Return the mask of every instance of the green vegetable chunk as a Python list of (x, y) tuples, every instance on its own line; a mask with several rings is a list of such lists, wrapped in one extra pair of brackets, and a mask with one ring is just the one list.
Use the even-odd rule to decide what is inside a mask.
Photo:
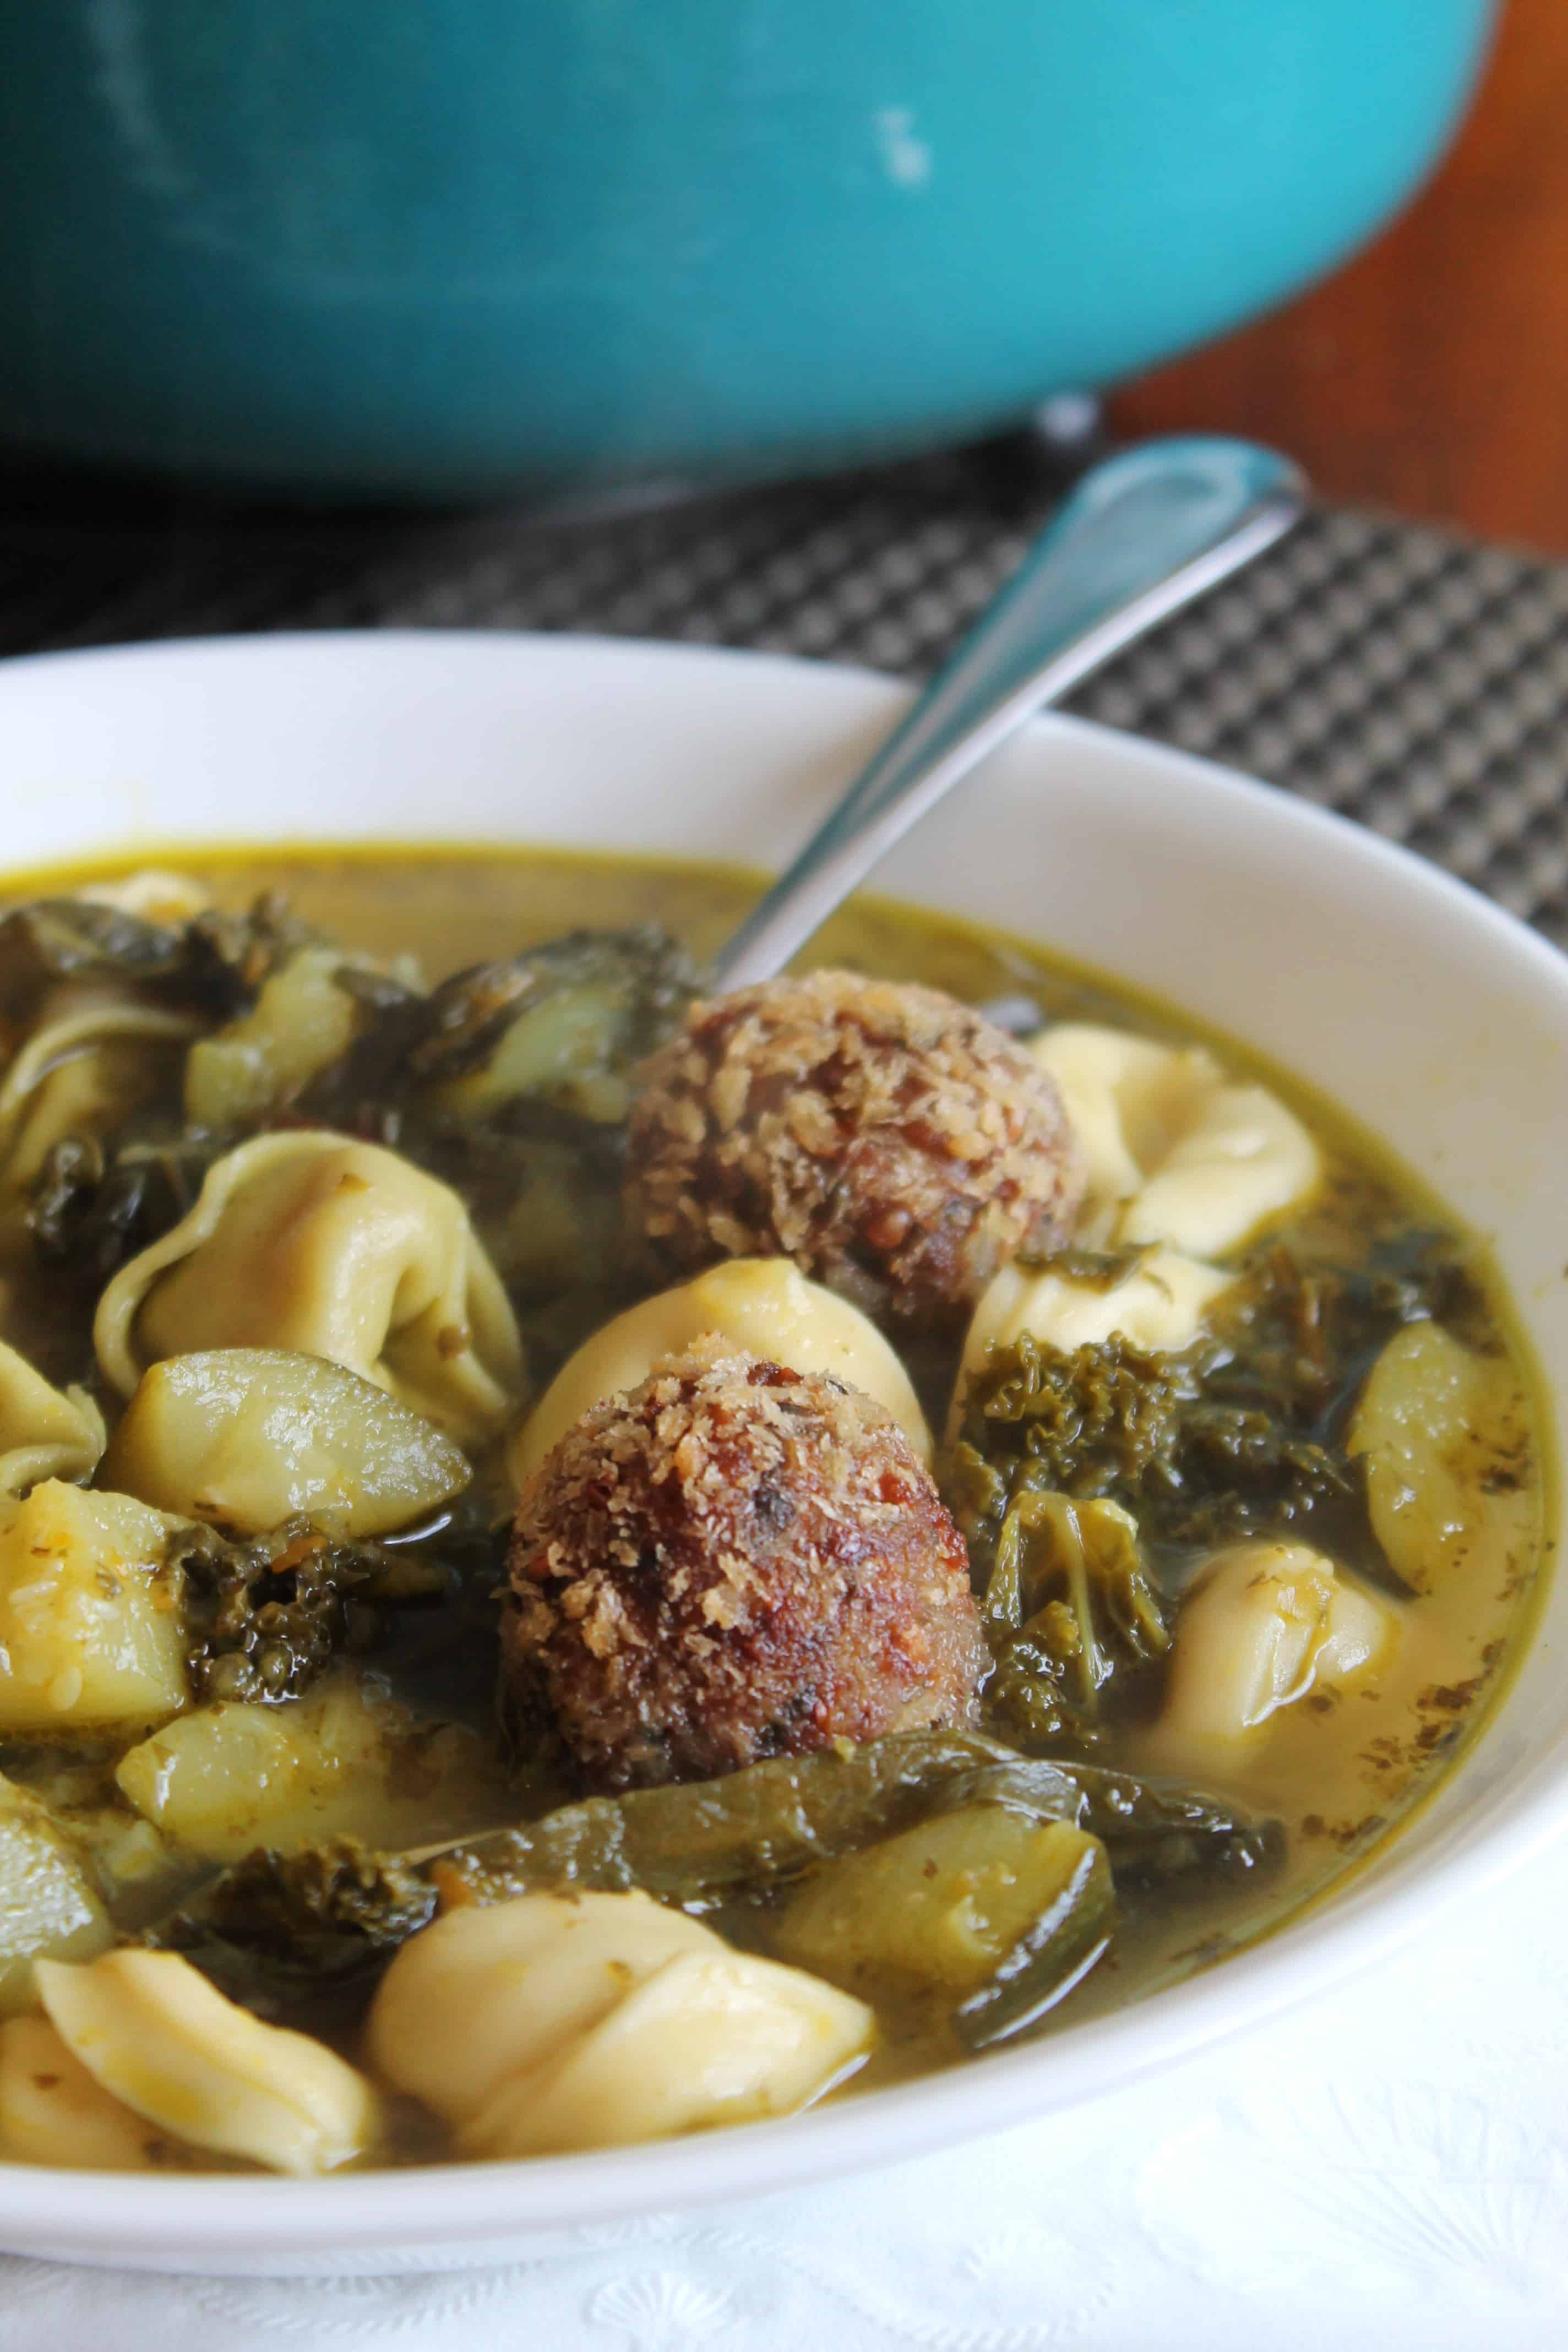
[(194, 1044), (187, 1057), (184, 1087), (185, 1118), (191, 1125), (216, 1132), (250, 1129), (292, 1100), (319, 1072), (342, 1058), (354, 1040), (363, 1013), (359, 1003), (336, 982), (340, 968), (363, 961), (324, 945), (302, 947), (269, 974), (251, 1008), (212, 1036)]
[[(1246, 1874), (1272, 1866), (1283, 1849), (1279, 1830), (1193, 1790), (1110, 1770), (1026, 1758), (978, 1733), (919, 1731), (798, 1759), (773, 1759), (713, 1781), (662, 1787), (564, 1806), (522, 1826), (395, 1858), (358, 1853), (351, 1870), (339, 1871), (342, 1840), (286, 1855), (254, 1853), (149, 1932), (149, 1941), (171, 1942), (232, 1991), (259, 1953), (269, 1979), (297, 1936), (303, 1978), (334, 1948), (348, 1977), (379, 1965), (412, 1927), (410, 1876), (445, 1901), (500, 1902), (523, 1894), (570, 1887), (615, 1892), (639, 1889), (700, 1914), (731, 1896), (765, 1894), (903, 1832), (952, 1813), (1002, 1813), (1031, 1829), (1059, 1822), (1108, 1851), (1120, 1885), (1129, 1888)], [(385, 1873), (376, 1936), (368, 1936), (364, 1874)], [(998, 1992), (998, 2020), (1013, 2015)]]
[(0, 2018), (18, 2013), (33, 2006), (32, 1961), (39, 1956), (84, 1962), (113, 1942), (113, 1930), (83, 1860), (55, 1826), (46, 1807), (18, 1786), (0, 1779)]
[(318, 1108), (385, 1100), (405, 1108), (411, 1092), (421, 1117), (463, 1129), (489, 1118), (524, 1098), (595, 1124), (615, 1124), (626, 1115), (634, 1068), (674, 1027), (695, 988), (695, 970), (679, 944), (652, 926), (619, 932), (578, 930), (534, 948), (507, 961), (476, 966), (453, 975), (425, 997), (378, 984), (365, 991), (368, 1027), (342, 1066), (324, 1079)]
[(459, 1446), (412, 1408), (341, 1363), (285, 1349), (235, 1348), (187, 1353), (156, 1362), (144, 1373), (112, 1441), (101, 1475), (103, 1483), (174, 1514), (204, 1518), (237, 1536), (258, 1534), (302, 1516), (333, 1537), (345, 1539), (378, 1536), (408, 1525), (468, 1486), (473, 1473)]
[(423, 1546), (404, 1549), (336, 1539), (307, 1519), (295, 1519), (250, 1541), (230, 1541), (205, 1525), (178, 1530), (168, 1544), (167, 1563), (180, 1571), (187, 1664), (192, 1689), (197, 1699), (279, 1701), (302, 1695), (342, 1650), (371, 1647), (381, 1630), (380, 1609), (445, 1595), (450, 1580), (440, 1558)]
[(433, 1918), (438, 1898), (426, 1877), (405, 1864), (376, 1855), (354, 1839), (336, 1838), (287, 1855), (259, 1849), (156, 1925), (142, 1939), (153, 1948), (182, 1952), (231, 1998), (264, 2016), (288, 2015), (303, 1995), (326, 1987), (337, 1993), (375, 1976), (398, 1946)]
[(1518, 1376), (1508, 1358), (1475, 1354), (1433, 1321), (1405, 1327), (1373, 1366), (1350, 1428), (1349, 1450), (1364, 1460), (1372, 1519), (1384, 1553), (1413, 1592), (1430, 1591), (1452, 1572), (1485, 1556), (1504, 1574), (1515, 1517), (1510, 1500), (1531, 1475), (1531, 1448)]
[(983, 1610), (999, 1657), (992, 1710), (1025, 1733), (1051, 1738), (1074, 1727), (1082, 1736), (1092, 1733), (1101, 1687), (1121, 1664), (1142, 1664), (1167, 1649), (1170, 1637), (1157, 1597), (1143, 1569), (1136, 1523), (1121, 1506), (1104, 1500), (1078, 1502), (1062, 1494), (1023, 1491), (1014, 1500), (1004, 1521)]
[(252, 1002), (270, 974), (314, 937), (279, 897), (265, 893), (244, 916), (207, 909), (184, 924), (165, 925), (81, 898), (43, 898), (13, 908), (0, 915), (0, 1004), (9, 1016), (57, 980), (111, 981), (121, 986), (146, 991), (155, 1001), (184, 1004), (225, 1020)]
[(531, 1888), (574, 1884), (609, 1890), (636, 1887), (688, 1904), (701, 1905), (734, 1889), (767, 1887), (896, 1831), (998, 1769), (1006, 1775), (1008, 1801), (1039, 1817), (1076, 1819), (1084, 1801), (1074, 1779), (1053, 1764), (1026, 1760), (976, 1735), (959, 1732), (911, 1732), (798, 1759), (772, 1759), (717, 1780), (635, 1790), (623, 1797), (589, 1799), (456, 1852), (444, 1863), (480, 1899), (496, 1900)]
[(1105, 1951), (1114, 1925), (1115, 1902), (1106, 1850), (1093, 1835), (1063, 1821), (1041, 1822), (995, 1804), (957, 1809), (822, 1868), (786, 1905), (769, 1939), (777, 1956), (867, 1999), (889, 1978), (956, 2001), (952, 2022), (967, 2047), (983, 2048), (1021, 2032), (1063, 1997)]

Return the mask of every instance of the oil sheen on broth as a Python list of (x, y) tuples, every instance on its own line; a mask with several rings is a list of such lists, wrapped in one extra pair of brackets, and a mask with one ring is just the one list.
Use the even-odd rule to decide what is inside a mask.
[[(883, 1402), (931, 1426), (942, 1493), (965, 1534), (996, 1670), (982, 1702), (982, 1727), (1028, 1763), (1081, 1770), (1103, 1814), (1112, 1775), (1195, 1790), (1249, 1827), (1217, 1867), (1179, 1867), (1173, 1822), (1108, 1843), (1120, 1901), (1114, 1936), (1084, 1942), (1081, 1979), (1018, 2019), (1047, 2032), (1159, 1987), (1269, 1931), (1352, 1867), (1401, 1822), (1478, 1729), (1531, 1626), (1547, 1503), (1532, 1374), (1487, 1255), (1373, 1139), (1247, 1049), (1020, 940), (868, 897), (838, 914), (814, 942), (809, 963), (925, 985), (1068, 1043), (1040, 1055), (1072, 1109), (1105, 1081), (1108, 1031), (1170, 1049), (1117, 1135), (1178, 1134), (1246, 1116), (1287, 1160), (1302, 1127), (1317, 1147), (1312, 1179), (1231, 1244), (1205, 1244), (1205, 1202), (1171, 1213), (1191, 1248), (1134, 1228), (1131, 1196), (1090, 1207), (1066, 1254), (1028, 1260), (981, 1306), (997, 1349), (943, 1318), (892, 1319), (856, 1345)], [(337, 1127), (373, 1152), (403, 1150), (462, 1198), (512, 1295), (526, 1370), (513, 1375), (469, 1276), (470, 1362), (336, 1357), (406, 1411), (435, 1411), (423, 1530), (360, 1516), (355, 1538), (395, 1539), (312, 1617), (302, 1550), (236, 1568), (236, 1543), (269, 1538), (265, 1504), (220, 1508), (218, 1549), (181, 1570), (216, 1623), (193, 1696), (236, 1727), (217, 1765), (181, 1748), (201, 1706), (163, 1725), (0, 1723), (0, 1773), (89, 1856), (105, 1929), (31, 1948), (89, 1958), (114, 1930), (183, 1952), (263, 2017), (316, 2032), (362, 2064), (365, 1990), (396, 1939), (316, 1980), (239, 1932), (205, 1938), (201, 1901), (216, 1870), (346, 1831), (368, 1852), (423, 1849), (552, 1813), (579, 1785), (535, 1722), (511, 1715), (504, 1755), (494, 1745), (495, 1582), (506, 1569), (507, 1465), (538, 1467), (508, 1392), (533, 1400), (598, 1328), (681, 1277), (604, 1239), (619, 1183), (615, 1094), (590, 1150), (571, 1117), (485, 1109), (463, 1145), (390, 1109), (384, 1070), (375, 1114), (342, 1088), (231, 1118), (225, 1139), (285, 1138)], [(5, 1338), (53, 1383), (88, 1382), (110, 1427), (99, 1488), (124, 1486), (179, 1526), (199, 1514), (156, 1465), (171, 1415), (196, 1412), (168, 1370), (216, 1348), (336, 1346), (219, 1327), (194, 1294), (182, 1341), (169, 1275), (121, 1318), (134, 1360), (113, 1381), (113, 1183), (135, 1239), (174, 1223), (134, 1171), (156, 1160), (192, 1200), (215, 1156), (193, 1148), (184, 1055), (205, 1021), (146, 1043), (133, 1083), (121, 1067), (7, 1183)], [(226, 910), (279, 892), (300, 922), (360, 961), (353, 1021), (381, 1021), (417, 965), (425, 985), (570, 932), (658, 925), (700, 961), (750, 903), (755, 882), (725, 869), (503, 851), (277, 855), (178, 867)], [(660, 1965), (707, 1966), (713, 1935), (767, 1967), (816, 1969), (847, 1904), (882, 1901), (867, 1870), (886, 1843), (858, 1839), (830, 1871), (648, 1885), (686, 1899), (692, 1942)], [(837, 2096), (1005, 2041), (896, 1964), (840, 1979), (879, 2016), (878, 2043)], [(495, 2101), (478, 2117), (387, 2061), (400, 2093), (373, 2135), (374, 2161), (581, 2144), (521, 2137)], [(1087, 1391), (1058, 1394), (1065, 1355), (1030, 1314), (1087, 1313), (1091, 1341), (1108, 1338), (1097, 1297), (1146, 1278), (1142, 1354), (1111, 1345), (1089, 1402), (1108, 1414), (1105, 1460), (1062, 1452), (1060, 1409), (1083, 1420)], [(172, 2162), (289, 2161), (217, 2130)], [(984, 1414), (948, 1407), (961, 1360), (998, 1388)], [(441, 1083), (469, 1122), (489, 1078), (458, 1058)], [(497, 1892), (484, 1861), (447, 1876), (443, 1907)], [(456, 1440), (479, 1475), (456, 1505), (440, 1451)], [(960, 1774), (930, 1818), (941, 1840), (968, 1814)], [(30, 2017), (25, 1970), (0, 1966), (0, 2005)], [(82, 887), (76, 872), (12, 887), (11, 904)], [(26, 1117), (0, 1094), (0, 1143), (16, 1159)], [(385, 1175), (376, 1159), (330, 1163), (351, 1187)], [(397, 2038), (395, 1998), (374, 2013), (372, 2051)], [(254, 1794), (262, 1768), (291, 1796), (274, 1812)], [(1129, 1382), (1142, 1382), (1137, 1440), (1124, 1414)], [(1252, 1711), (1252, 1728), (1227, 1736), (1224, 1706)], [(1146, 1444), (1147, 1396), (1166, 1416)], [(591, 1895), (571, 1924), (595, 1935)]]

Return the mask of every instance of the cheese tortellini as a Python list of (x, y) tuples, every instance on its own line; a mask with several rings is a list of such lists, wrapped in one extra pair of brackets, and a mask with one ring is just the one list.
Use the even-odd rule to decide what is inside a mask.
[(1079, 1238), (1092, 1247), (1162, 1244), (1201, 1259), (1228, 1253), (1313, 1191), (1321, 1174), (1320, 1151), (1303, 1124), (1267, 1088), (1234, 1083), (1204, 1048), (1169, 1048), (1117, 1029), (1085, 1023), (1049, 1026), (1030, 1045), (1032, 1053), (1057, 1083), (1084, 1157), (1089, 1180)]
[(58, 1391), (15, 1349), (0, 1340), (0, 1496), (18, 1496), (37, 1483), (49, 1479), (76, 1480), (89, 1476), (103, 1454), (107, 1435), (102, 1414), (88, 1392), (77, 1387)]
[(865, 2055), (874, 2032), (871, 2012), (860, 2002), (802, 1971), (731, 1951), (710, 1928), (639, 1894), (526, 1895), (489, 1908), (457, 1907), (411, 1939), (393, 1961), (370, 2012), (368, 2054), (382, 2076), (447, 2119), (463, 2153), (482, 2158), (519, 2157), (619, 2144), (795, 2111), (837, 2082)]
[(1254, 1539), (1228, 1547), (1211, 1560), (1179, 1618), (1159, 1737), (1163, 1749), (1201, 1764), (1258, 1729), (1271, 1716), (1323, 1685), (1342, 1683), (1383, 1663), (1398, 1633), (1394, 1610), (1341, 1572), (1321, 1552), (1299, 1543)]
[(124, 1948), (84, 1966), (41, 1960), (35, 1969), (38, 1992), (52, 2027), (103, 2092), (137, 2116), (185, 2142), (302, 2178), (331, 2171), (365, 2151), (379, 2131), (379, 2106), (370, 2082), (320, 2042), (302, 2033), (264, 2023), (221, 1994), (188, 1960), (173, 1952)]
[(211, 1167), (195, 1207), (171, 1232), (121, 1269), (101, 1297), (93, 1329), (99, 1361), (111, 1385), (129, 1397), (148, 1365), (171, 1356), (222, 1349), (279, 1349), (331, 1359), (374, 1381), (468, 1447), (499, 1434), (523, 1384), (520, 1335), (506, 1295), (457, 1194), (390, 1150), (318, 1130), (267, 1134), (242, 1145)]
[(27, 2015), (11, 2018), (0, 2026), (0, 2156), (12, 2160), (90, 2170), (138, 2171), (154, 2168), (160, 2156), (158, 2130), (99, 2084), (46, 2017)]
[(798, 1371), (827, 1373), (872, 1396), (892, 1413), (923, 1462), (931, 1460), (931, 1439), (910, 1378), (889, 1343), (858, 1309), (805, 1277), (788, 1258), (732, 1259), (624, 1312), (587, 1339), (567, 1361), (530, 1414), (511, 1449), (511, 1473), (520, 1489), (570, 1426), (601, 1400), (637, 1388), (662, 1356), (682, 1352), (707, 1334)]
[(38, 1174), (52, 1148), (66, 1136), (100, 1133), (132, 1108), (148, 1090), (162, 1062), (197, 1034), (199, 1023), (187, 1013), (142, 1003), (110, 986), (89, 982), (66, 982), (55, 989), (41, 1010), (32, 1033), (15, 1055), (0, 1082), (0, 1166), (6, 1192), (22, 1194)]

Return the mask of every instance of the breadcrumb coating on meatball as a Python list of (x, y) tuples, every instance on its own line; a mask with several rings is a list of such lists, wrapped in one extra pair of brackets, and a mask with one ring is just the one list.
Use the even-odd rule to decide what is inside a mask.
[(627, 1214), (671, 1264), (690, 1272), (727, 1256), (783, 1255), (873, 1315), (959, 1318), (1006, 1259), (1021, 1249), (1045, 1251), (1067, 1240), (1083, 1191), (1079, 1156), (1055, 1083), (1020, 1046), (973, 1009), (931, 988), (826, 970), (766, 982), (691, 1005), (683, 1029), (646, 1064), (628, 1132)]
[(584, 1786), (602, 1790), (720, 1775), (772, 1755), (807, 1753), (840, 1738), (860, 1742), (899, 1729), (969, 1720), (989, 1659), (971, 1591), (965, 1547), (930, 1476), (889, 1413), (871, 1399), (824, 1375), (802, 1374), (709, 1340), (659, 1363), (639, 1388), (595, 1407), (560, 1441), (523, 1494), (516, 1517), (502, 1634), (510, 1691), (526, 1723), (552, 1729)]

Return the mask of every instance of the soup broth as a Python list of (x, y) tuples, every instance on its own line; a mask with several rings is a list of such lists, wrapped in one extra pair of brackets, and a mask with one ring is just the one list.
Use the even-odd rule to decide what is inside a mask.
[[(437, 983), (574, 933), (664, 932), (697, 969), (755, 897), (755, 877), (721, 868), (529, 852), (361, 851), (181, 861), (174, 876), (88, 934), (13, 916), (0, 939), (10, 1076), (0, 1083), (1, 1334), (53, 1402), (19, 1391), (0, 1519), (60, 1577), (89, 1559), (74, 1633), (37, 1679), (27, 1578), (0, 1556), (0, 1837), (54, 1885), (53, 1910), (18, 1890), (0, 1923), (0, 2117), (11, 2154), (68, 2162), (277, 2163), (297, 2170), (595, 2143), (587, 2126), (478, 2123), (399, 2066), (393, 1984), (432, 1921), (566, 1885), (585, 1951), (597, 1898), (644, 1888), (694, 1936), (658, 1967), (718, 1965), (712, 1942), (792, 1979), (832, 1982), (844, 2062), (789, 2096), (764, 2084), (735, 2116), (858, 2092), (1139, 1998), (1273, 1930), (1389, 1837), (1475, 1735), (1531, 1630), (1549, 1500), (1533, 1376), (1486, 1250), (1369, 1136), (1244, 1046), (1026, 942), (867, 897), (814, 940), (808, 964), (934, 989), (990, 1014), (1058, 1084), (1069, 1123), (1103, 1110), (1130, 1173), (1087, 1202), (1073, 1233), (1022, 1252), (968, 1315), (870, 1310), (881, 1402), (934, 1436), (934, 1479), (965, 1541), (985, 1656), (973, 1704), (870, 1740), (765, 1741), (731, 1773), (599, 1769), (507, 1680), (498, 1609), (518, 1487), (545, 1476), (527, 1437), (598, 1332), (689, 1272), (624, 1223), (626, 1119), (647, 1054), (683, 1016), (689, 966), (643, 938), (635, 1019), (584, 948), (521, 992), (455, 995), (445, 1031), (418, 1011)], [(110, 1951), (176, 1953), (250, 2017), (319, 2037), (374, 2102), (374, 2116), (298, 2162), (217, 2125), (186, 2142), (153, 2102), (118, 2158), (28, 2120), (18, 2032), (64, 2033), (83, 1980)], [(390, 1304), (362, 1349), (375, 1266), (339, 1283), (331, 1310), (293, 1302), (300, 1207), (244, 1209), (316, 1152), (340, 1189), (318, 1213), (348, 1218), (364, 1184), (396, 1183), (405, 1224), (447, 1217), (428, 1307), (397, 1319), (437, 1253), (421, 1239), (384, 1277)], [(130, 1559), (147, 1575), (144, 1619), (115, 1638), (139, 1660), (93, 1698), (92, 1610), (120, 1607)], [(1062, 1873), (1054, 1926), (1002, 1917), (1033, 1870)], [(1231, 1170), (1287, 1169), (1257, 1213), (1215, 1211)], [(896, 1847), (918, 1832), (941, 1899), (927, 1923)], [(121, 877), (72, 872), (12, 893), (52, 907)], [(869, 1749), (899, 1743), (899, 1796), (867, 1796)], [(206, 958), (153, 954), (208, 901)], [(141, 1518), (79, 1528), (71, 1514), (125, 1494)], [(647, 2130), (726, 2118), (674, 2102)], [(521, 1019), (572, 1000), (541, 1048)], [(535, 2069), (532, 2116), (568, 2099)], [(88, 2065), (100, 2093), (127, 2104), (125, 2080)], [(751, 1831), (723, 1809), (756, 1787)], [(693, 1780), (717, 1807), (694, 1829)]]

